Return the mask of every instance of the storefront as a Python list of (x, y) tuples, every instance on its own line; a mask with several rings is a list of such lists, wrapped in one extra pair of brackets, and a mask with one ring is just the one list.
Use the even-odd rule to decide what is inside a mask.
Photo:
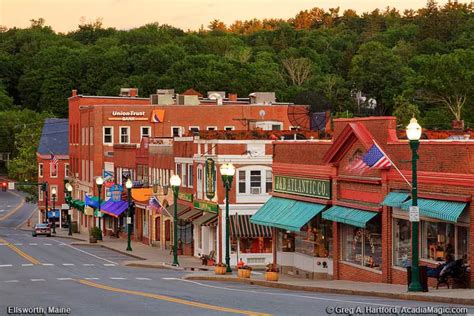
[(217, 232), (218, 214), (218, 205), (214, 202), (199, 200), (193, 201), (193, 209), (201, 211), (201, 216), (194, 218), (192, 222), (193, 226), (194, 256), (199, 257), (213, 253), (217, 260), (217, 253), (218, 249), (217, 244), (218, 236)]

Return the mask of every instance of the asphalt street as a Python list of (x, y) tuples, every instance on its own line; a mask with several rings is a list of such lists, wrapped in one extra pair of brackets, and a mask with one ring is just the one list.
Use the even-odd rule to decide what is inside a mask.
[[(327, 315), (327, 311), (337, 308), (348, 312), (358, 307), (363, 310), (367, 307), (436, 306), (447, 306), (443, 304), (342, 295), (292, 291), (267, 288), (245, 284), (220, 282), (190, 281), (182, 279), (183, 275), (190, 273), (176, 270), (122, 267), (121, 263), (130, 257), (103, 248), (71, 245), (73, 240), (51, 237), (32, 237), (30, 233), (16, 228), (34, 212), (34, 205), (22, 203), (22, 198), (9, 192), (0, 192), (0, 207), (5, 215), (19, 206), (18, 210), (0, 222), (0, 315), (8, 315), (9, 307), (32, 308), (39, 307), (34, 311), (47, 311), (48, 307), (69, 308), (71, 315), (189, 315), (254, 315), (261, 314), (284, 315)], [(470, 313), (474, 313), (474, 308), (468, 306)]]

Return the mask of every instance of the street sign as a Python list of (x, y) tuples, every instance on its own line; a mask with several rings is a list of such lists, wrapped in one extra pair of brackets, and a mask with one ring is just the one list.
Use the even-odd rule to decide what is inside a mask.
[(409, 209), (409, 220), (412, 222), (418, 222), (420, 221), (419, 208), (418, 206), (410, 206)]
[(132, 218), (131, 217), (127, 217), (127, 224), (132, 224)]
[(15, 183), (13, 182), (9, 182), (8, 185), (8, 190), (14, 190), (15, 188)]
[(62, 210), (68, 210), (70, 208), (68, 204), (62, 204), (61, 207)]

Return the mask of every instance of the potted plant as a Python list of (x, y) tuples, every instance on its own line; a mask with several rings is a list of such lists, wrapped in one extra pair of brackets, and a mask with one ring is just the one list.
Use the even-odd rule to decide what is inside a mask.
[(98, 227), (94, 227), (90, 229), (90, 233), (89, 240), (90, 243), (97, 243), (97, 240), (100, 239), (102, 232)]
[(250, 266), (244, 265), (238, 268), (238, 277), (241, 278), (250, 278), (252, 269)]
[(265, 279), (265, 280), (270, 281), (278, 281), (279, 277), (279, 270), (276, 264), (275, 263), (271, 263), (266, 266)]
[(215, 267), (214, 272), (218, 275), (222, 275), (226, 274), (227, 267), (226, 264), (222, 263), (218, 263)]

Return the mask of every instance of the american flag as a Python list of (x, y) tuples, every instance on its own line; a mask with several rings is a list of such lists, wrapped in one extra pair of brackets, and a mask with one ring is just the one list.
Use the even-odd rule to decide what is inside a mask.
[(162, 210), (163, 208), (161, 204), (155, 196), (151, 197), (149, 201), (149, 205), (150, 209), (152, 209), (155, 213), (160, 214), (162, 213)]
[(392, 165), (390, 160), (378, 146), (374, 143), (364, 156), (356, 158), (348, 168), (348, 170), (353, 170), (351, 171), (358, 170), (361, 174), (368, 169), (378, 169), (390, 167)]
[(54, 154), (52, 152), (51, 155), (51, 168), (52, 172), (56, 173), (57, 171), (58, 164), (58, 160)]

